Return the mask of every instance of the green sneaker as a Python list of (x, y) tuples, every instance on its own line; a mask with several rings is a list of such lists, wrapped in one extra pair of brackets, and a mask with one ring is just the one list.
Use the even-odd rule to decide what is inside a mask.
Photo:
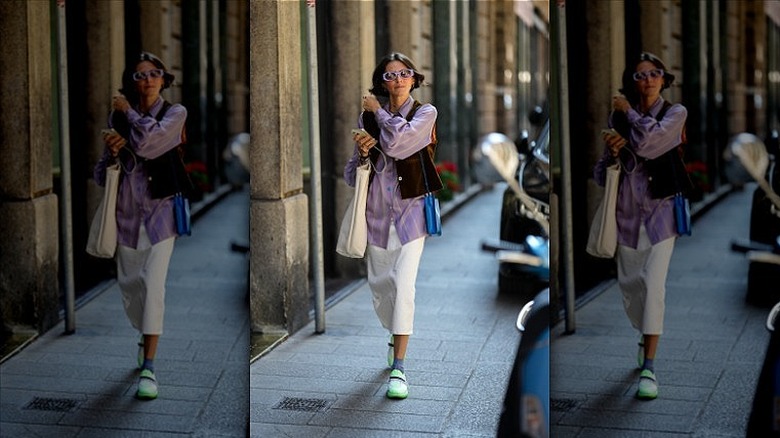
[(140, 399), (147, 400), (156, 399), (158, 395), (158, 388), (156, 378), (153, 372), (148, 369), (143, 369), (140, 374), (136, 396)]
[(658, 390), (658, 386), (656, 377), (653, 371), (646, 369), (641, 372), (639, 381), (638, 390), (635, 396), (640, 399), (651, 400), (657, 398)]
[(386, 396), (389, 398), (394, 399), (405, 399), (408, 395), (408, 387), (405, 375), (401, 370), (393, 369), (390, 374)]
[(644, 364), (645, 353), (644, 350), (644, 336), (641, 336), (638, 344), (639, 348), (638, 349), (637, 358), (638, 368), (640, 368), (641, 369)]
[(391, 335), (388, 344), (387, 360), (389, 369), (390, 367), (391, 369), (394, 361), (394, 337), (395, 336)]

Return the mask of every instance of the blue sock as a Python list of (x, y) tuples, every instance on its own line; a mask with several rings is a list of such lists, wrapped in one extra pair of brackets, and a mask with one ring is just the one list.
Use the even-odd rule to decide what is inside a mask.
[(404, 372), (404, 359), (394, 358), (393, 362), (392, 369), (397, 369), (402, 372)]
[(654, 359), (652, 359), (645, 357), (644, 362), (642, 369), (647, 369), (654, 372), (654, 368), (653, 365)]
[(147, 369), (153, 372), (154, 372), (154, 368), (153, 359), (151, 359), (145, 358), (141, 367), (142, 371), (143, 369)]

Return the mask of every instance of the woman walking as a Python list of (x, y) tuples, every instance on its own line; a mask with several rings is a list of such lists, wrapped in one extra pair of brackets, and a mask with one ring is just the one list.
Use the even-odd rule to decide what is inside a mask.
[(622, 293), (625, 311), (633, 327), (640, 332), (638, 364), (641, 369), (636, 396), (641, 399), (655, 399), (658, 393), (658, 380), (653, 366), (660, 337), (663, 331), (666, 277), (677, 234), (672, 197), (680, 186), (688, 187), (687, 175), (680, 175), (678, 180), (674, 179), (674, 172), (658, 163), (671, 162), (669, 154), (678, 154), (677, 148), (684, 142), (684, 127), (687, 115), (687, 109), (679, 104), (669, 104), (659, 94), (673, 83), (674, 77), (659, 58), (652, 54), (645, 52), (624, 72), (622, 94), (613, 98), (609, 124), (618, 133), (603, 135), (606, 146), (604, 153), (595, 166), (594, 177), (598, 183), (604, 186), (607, 166), (618, 160), (622, 164), (616, 211), (618, 231), (617, 267), (619, 287)]
[(159, 157), (183, 143), (183, 129), (187, 115), (186, 109), (180, 104), (169, 105), (160, 94), (162, 90), (169, 87), (174, 79), (160, 59), (144, 51), (136, 63), (128, 67), (124, 74), (122, 94), (113, 97), (109, 125), (115, 131), (104, 135), (105, 151), (94, 170), (94, 177), (98, 184), (105, 185), (106, 167), (110, 162), (119, 161), (122, 169), (116, 207), (118, 243), (116, 256), (118, 281), (126, 314), (133, 327), (139, 331), (138, 367), (140, 371), (136, 396), (141, 399), (155, 399), (158, 394), (157, 378), (154, 373), (154, 360), (160, 335), (163, 331), (166, 276), (177, 233), (174, 221), (173, 203), (171, 195), (160, 197), (151, 191), (149, 179), (161, 179), (149, 173), (151, 159)]
[[(424, 182), (426, 177), (431, 191), (440, 189), (442, 184), (432, 165), (436, 142), (435, 136), (436, 108), (430, 104), (421, 104), (411, 97), (411, 91), (423, 84), (424, 77), (409, 58), (399, 53), (391, 53), (382, 59), (373, 72), (371, 93), (362, 97), (362, 112), (357, 125), (368, 133), (353, 136), (356, 143), (355, 151), (343, 170), (347, 185), (354, 186), (357, 166), (370, 160), (373, 169), (370, 180), (366, 211), (368, 230), (368, 246), (366, 252), (369, 285), (372, 292), (374, 308), (382, 325), (391, 334), (388, 355), (388, 364), (391, 369), (386, 395), (390, 398), (405, 399), (408, 395), (408, 381), (405, 373), (404, 362), (410, 335), (412, 335), (415, 305), (415, 284), (426, 235), (422, 195), (426, 193)], [(377, 97), (382, 98), (385, 103), (380, 103)]]

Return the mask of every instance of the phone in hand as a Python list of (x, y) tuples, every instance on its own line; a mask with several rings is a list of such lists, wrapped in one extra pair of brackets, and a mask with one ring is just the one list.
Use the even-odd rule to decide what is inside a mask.
[(109, 129), (102, 129), (101, 132), (104, 137), (110, 135), (118, 135), (118, 132), (116, 131), (112, 128), (107, 128)]
[(368, 132), (361, 128), (356, 128), (351, 130), (352, 135), (370, 135)]
[(620, 135), (617, 131), (612, 128), (608, 128), (610, 129), (602, 129), (601, 131), (601, 135), (613, 135), (618, 136)]

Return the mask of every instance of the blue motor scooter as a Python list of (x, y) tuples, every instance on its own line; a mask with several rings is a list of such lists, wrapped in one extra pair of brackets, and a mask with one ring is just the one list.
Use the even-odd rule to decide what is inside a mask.
[(550, 341), (549, 292), (549, 208), (545, 209), (542, 202), (528, 195), (516, 179), (517, 169), (520, 164), (517, 149), (508, 137), (494, 133), (483, 138), (480, 148), (482, 154), (514, 191), (527, 217), (538, 222), (543, 231), (542, 235), (528, 235), (522, 243), (500, 241), (482, 243), (482, 250), (494, 253), (501, 263), (511, 263), (536, 278), (545, 287), (523, 306), (518, 315), (516, 325), (521, 334), (518, 347), (509, 380), (497, 429), (497, 438), (549, 438), (549, 412)]
[[(780, 309), (780, 302), (777, 302), (769, 313), (766, 325), (771, 334), (755, 393), (746, 434), (748, 438), (780, 437), (780, 329), (776, 329), (776, 318)], [(769, 162), (768, 153), (764, 144), (753, 134), (744, 133), (736, 136), (729, 144), (730, 152), (739, 159), (741, 164), (763, 191), (768, 201), (765, 214), (780, 218), (780, 198), (774, 190), (773, 185), (764, 178), (766, 174), (772, 175), (772, 172), (767, 173)], [(731, 247), (732, 251), (744, 253), (752, 265), (775, 269), (780, 266), (780, 234), (769, 244), (753, 240), (732, 242)], [(777, 277), (767, 280), (773, 283), (770, 287), (777, 288)]]

